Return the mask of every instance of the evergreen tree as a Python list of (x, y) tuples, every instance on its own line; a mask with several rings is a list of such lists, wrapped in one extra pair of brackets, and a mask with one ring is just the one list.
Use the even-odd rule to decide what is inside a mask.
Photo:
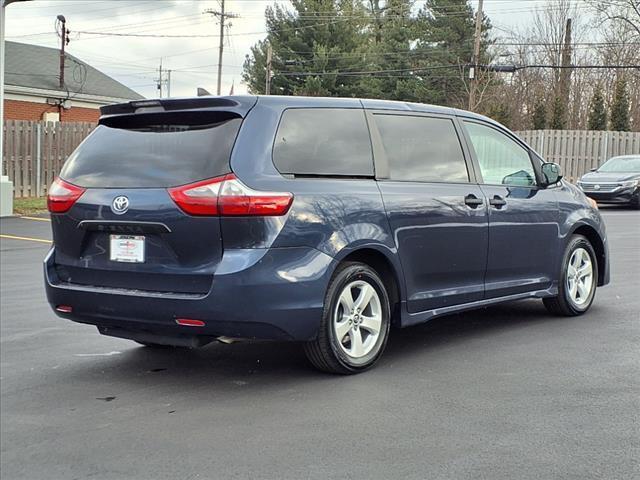
[(511, 122), (511, 113), (509, 107), (504, 102), (500, 102), (492, 105), (487, 112), (487, 116), (500, 123), (505, 126), (509, 127)]
[[(416, 54), (419, 59), (419, 67), (426, 69), (419, 74), (423, 83), (423, 96), (421, 100), (427, 103), (454, 106), (466, 105), (467, 91), (465, 84), (465, 75), (463, 67), (455, 67), (466, 65), (472, 60), (474, 44), (475, 22), (474, 10), (467, 0), (427, 0), (425, 6), (418, 12), (417, 21), (421, 28), (416, 48)], [(480, 56), (479, 63), (484, 64), (489, 63), (486, 51), (489, 44), (489, 32), (491, 25), (486, 15), (483, 19)]]
[(551, 121), (550, 128), (556, 130), (562, 130), (566, 128), (566, 109), (565, 105), (563, 101), (560, 97), (555, 97), (553, 105)]
[(614, 98), (611, 107), (611, 117), (610, 122), (612, 131), (630, 131), (630, 123), (629, 100), (626, 81), (624, 78), (619, 78), (615, 86)]
[(352, 96), (354, 88), (358, 83), (358, 76), (342, 76), (338, 79), (335, 73), (342, 71), (358, 71), (363, 67), (362, 54), (366, 37), (365, 32), (366, 18), (362, 3), (358, 0), (291, 0), (292, 10), (287, 10), (278, 4), (266, 8), (265, 17), (268, 34), (266, 40), (257, 42), (252, 48), (244, 63), (243, 79), (251, 93), (264, 93), (266, 74), (266, 54), (269, 43), (272, 48), (272, 93), (285, 95), (302, 94), (314, 94)]
[[(272, 70), (271, 93), (287, 95), (317, 95), (366, 97), (434, 103), (446, 105), (460, 105), (466, 97), (463, 69), (471, 59), (473, 47), (474, 13), (468, 0), (427, 0), (420, 12), (411, 11), (416, 0), (291, 0), (291, 9), (286, 9), (277, 4), (266, 8), (265, 16), (268, 34), (266, 40), (255, 43), (244, 63), (243, 79), (251, 93), (264, 93), (267, 46), (272, 46)], [(485, 17), (482, 50), (485, 55), (490, 25)], [(481, 57), (481, 63), (486, 63), (486, 57)]]
[(607, 114), (601, 87), (599, 84), (595, 90), (590, 103), (588, 119), (588, 130), (606, 130), (607, 126)]
[(546, 128), (547, 122), (547, 114), (546, 105), (542, 97), (538, 97), (535, 103), (532, 118), (533, 130), (542, 130)]
[(416, 34), (417, 24), (411, 13), (412, 0), (386, 0), (384, 7), (377, 1), (371, 2), (369, 15), (373, 20), (374, 34), (368, 41), (368, 47), (364, 55), (365, 65), (365, 71), (374, 72), (367, 76), (363, 76), (360, 81), (359, 96), (373, 98), (381, 98), (393, 100), (419, 101), (420, 81), (411, 73), (416, 64), (411, 46)]

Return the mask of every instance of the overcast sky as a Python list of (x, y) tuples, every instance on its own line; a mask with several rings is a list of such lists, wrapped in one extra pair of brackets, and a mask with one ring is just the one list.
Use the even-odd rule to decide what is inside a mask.
[[(7, 40), (57, 47), (60, 43), (53, 27), (57, 14), (63, 14), (72, 33), (69, 52), (147, 97), (158, 96), (155, 81), (158, 77), (158, 67), (162, 56), (163, 68), (172, 70), (171, 96), (194, 96), (197, 87), (203, 87), (215, 94), (218, 47), (218, 26), (214, 17), (203, 13), (208, 8), (219, 10), (218, 0), (36, 0), (23, 3), (16, 3), (7, 7)], [(265, 36), (264, 9), (274, 0), (226, 0), (226, 10), (240, 16), (230, 22), (223, 62), (222, 93), (228, 93), (232, 85), (236, 94), (246, 92), (246, 88), (241, 82), (242, 63), (251, 46)], [(547, 0), (485, 0), (485, 10), (495, 27), (494, 34), (499, 36), (506, 30), (527, 22), (535, 8), (546, 4)], [(152, 38), (100, 36), (78, 33), (83, 32), (115, 32), (174, 35), (213, 35), (199, 38)], [(282, 4), (289, 4), (284, 0), (278, 0)]]

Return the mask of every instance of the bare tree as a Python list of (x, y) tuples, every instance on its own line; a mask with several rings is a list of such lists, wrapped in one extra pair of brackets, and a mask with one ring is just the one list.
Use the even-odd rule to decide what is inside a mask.
[[(640, 36), (636, 27), (640, 26), (639, 0), (613, 0), (592, 2), (592, 10), (577, 9), (577, 5), (583, 3), (570, 0), (549, 0), (535, 11), (529, 28), (505, 32), (497, 40), (496, 45), (508, 43), (513, 46), (495, 48), (493, 54), (507, 63), (523, 66), (539, 65), (562, 66), (563, 47), (567, 20), (572, 19), (572, 32), (571, 65), (579, 66), (618, 65), (640, 65)], [(566, 89), (561, 97), (565, 99), (566, 129), (587, 129), (589, 102), (597, 85), (602, 85), (605, 104), (611, 105), (615, 81), (621, 77), (627, 81), (629, 95), (632, 130), (640, 131), (640, 75), (638, 70), (627, 70), (615, 68), (570, 69), (571, 75), (564, 75)], [(527, 129), (532, 127), (532, 117), (536, 100), (545, 99), (549, 108), (556, 96), (560, 96), (563, 70), (551, 68), (524, 68), (485, 92), (486, 104), (485, 111), (490, 111), (495, 104), (508, 105), (512, 128), (517, 129)]]
[(640, 0), (586, 0), (599, 15), (601, 19), (611, 22), (620, 22), (626, 24), (636, 37), (640, 38)]

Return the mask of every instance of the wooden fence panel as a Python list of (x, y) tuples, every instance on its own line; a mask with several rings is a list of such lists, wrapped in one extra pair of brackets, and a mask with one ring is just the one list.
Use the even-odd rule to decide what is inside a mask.
[(535, 149), (544, 159), (561, 164), (566, 179), (574, 182), (590, 170), (599, 166), (611, 157), (619, 155), (640, 154), (640, 132), (585, 131), (559, 130), (540, 130), (538, 131), (524, 131), (516, 132), (518, 136)]
[[(44, 195), (53, 180), (70, 154), (96, 126), (90, 123), (34, 122), (9, 120), (4, 122), (5, 160), (2, 171), (14, 182), (14, 196), (19, 197)], [(560, 130), (530, 130), (515, 132), (545, 159), (560, 164), (567, 179), (574, 182), (591, 169), (597, 167), (613, 155), (640, 154), (640, 132), (582, 131)], [(489, 155), (493, 149), (490, 144), (480, 147)]]
[(67, 158), (95, 127), (95, 124), (87, 123), (33, 122), (8, 120), (4, 122), (4, 140), (5, 144), (4, 153), (3, 174), (7, 174), (14, 185), (14, 196), (18, 197), (39, 196), (45, 195), (48, 187), (60, 171)]

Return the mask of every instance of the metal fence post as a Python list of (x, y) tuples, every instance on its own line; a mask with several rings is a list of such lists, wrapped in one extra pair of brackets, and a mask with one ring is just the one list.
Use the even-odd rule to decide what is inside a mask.
[(38, 122), (36, 125), (36, 183), (35, 196), (40, 197), (42, 192), (41, 191), (42, 170), (41, 166), (42, 162), (42, 123)]

